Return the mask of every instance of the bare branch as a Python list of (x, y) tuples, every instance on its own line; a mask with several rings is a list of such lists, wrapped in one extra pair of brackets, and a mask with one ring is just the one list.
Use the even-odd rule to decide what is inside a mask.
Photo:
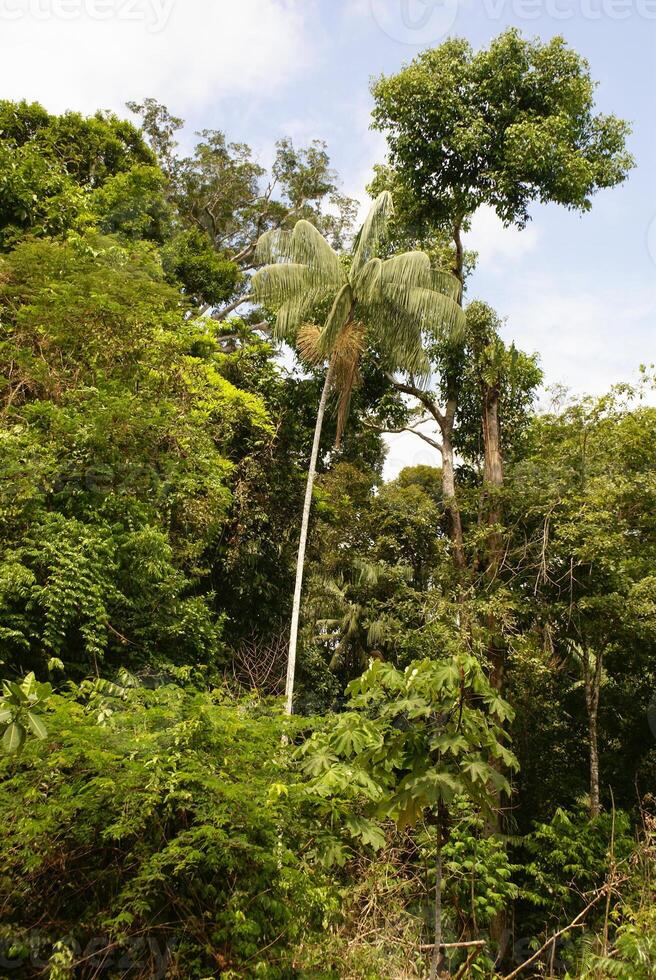
[[(486, 946), (486, 940), (476, 940), (474, 941), (463, 941), (447, 943), (443, 942), (438, 944), (440, 949), (472, 948), (473, 947), (481, 948)], [(435, 944), (423, 944), (418, 947), (420, 951), (430, 951), (435, 949)]]
[(576, 916), (572, 922), (555, 933), (533, 955), (513, 971), (502, 979), (505, 980), (513, 980), (529, 966), (537, 960), (550, 946), (556, 942), (559, 937), (580, 924), (587, 914), (606, 894), (609, 890), (613, 890), (619, 882), (607, 882), (595, 895), (585, 908)]
[(437, 450), (441, 454), (443, 450), (441, 443), (422, 432), (418, 428), (423, 422), (417, 423), (417, 426), (409, 426), (397, 428), (392, 428), (379, 426), (372, 422), (364, 420), (363, 424), (367, 427), (382, 434), (402, 434), (406, 432), (414, 434)]
[(398, 381), (393, 375), (387, 374), (388, 379), (391, 383), (399, 392), (410, 395), (418, 399), (424, 406), (436, 421), (442, 430), (445, 424), (445, 417), (429, 394), (411, 383), (406, 383)]
[(211, 315), (213, 319), (220, 322), (236, 309), (245, 303), (250, 302), (253, 298), (253, 294), (246, 294), (245, 296), (239, 297), (223, 309)]
[(288, 645), (287, 633), (279, 633), (268, 639), (263, 639), (253, 632), (250, 638), (244, 640), (233, 656), (232, 669), (235, 680), (243, 687), (271, 696), (279, 696), (284, 692)]

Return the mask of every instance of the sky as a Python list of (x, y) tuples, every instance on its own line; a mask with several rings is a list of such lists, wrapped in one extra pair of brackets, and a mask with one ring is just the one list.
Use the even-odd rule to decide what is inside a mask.
[[(486, 299), (504, 319), (503, 337), (529, 352), (539, 351), (547, 385), (564, 384), (576, 392), (600, 393), (615, 382), (636, 380), (640, 364), (656, 361), (656, 0), (0, 0), (0, 98), (38, 100), (51, 111), (111, 109), (123, 113), (125, 101), (152, 96), (187, 120), (186, 139), (200, 128), (222, 128), (231, 141), (250, 143), (262, 164), (270, 162), (275, 139), (290, 135), (299, 146), (317, 138), (325, 140), (344, 192), (366, 204), (366, 188), (374, 163), (384, 160), (385, 139), (370, 129), (370, 79), (395, 72), (419, 53), (451, 36), (463, 36), (477, 49), (509, 26), (546, 40), (559, 33), (591, 63), (599, 110), (622, 116), (634, 126), (629, 145), (637, 164), (625, 185), (596, 195), (591, 213), (581, 216), (554, 206), (536, 206), (525, 231), (504, 230), (492, 212), (480, 210), (465, 243), (479, 254), (478, 266), (469, 286), (469, 297)], [(408, 434), (391, 438), (386, 476), (394, 476), (403, 465), (438, 462), (427, 445)]]

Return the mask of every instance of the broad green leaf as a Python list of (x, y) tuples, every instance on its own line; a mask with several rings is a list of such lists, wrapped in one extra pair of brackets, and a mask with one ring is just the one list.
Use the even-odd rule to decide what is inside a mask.
[(3, 684), (7, 700), (16, 705), (24, 704), (27, 699), (25, 694), (20, 685), (13, 681), (4, 681)]
[(306, 773), (311, 776), (317, 776), (329, 770), (338, 760), (334, 753), (330, 752), (326, 745), (322, 745), (305, 758), (303, 764), (303, 768)]
[(25, 739), (25, 729), (19, 722), (13, 721), (6, 729), (2, 740), (4, 749), (9, 753), (13, 754), (19, 751), (23, 744)]
[(485, 783), (489, 781), (493, 772), (492, 768), (481, 760), (474, 760), (463, 765), (462, 770), (473, 782), (478, 782)]
[(47, 730), (45, 725), (41, 719), (33, 712), (27, 712), (28, 726), (37, 739), (43, 740), (47, 738)]
[(352, 835), (361, 839), (363, 843), (369, 845), (376, 850), (380, 850), (385, 844), (386, 839), (384, 833), (378, 825), (364, 817), (354, 816), (346, 819), (345, 823), (349, 831)]

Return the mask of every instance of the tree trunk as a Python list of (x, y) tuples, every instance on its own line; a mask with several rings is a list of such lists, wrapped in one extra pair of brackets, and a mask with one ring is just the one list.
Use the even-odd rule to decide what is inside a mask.
[[(461, 577), (467, 568), (462, 521), (456, 494), (453, 440), (453, 431), (458, 403), (458, 380), (452, 376), (447, 378), (447, 402), (443, 420), (440, 425), (442, 440), (442, 487), (445, 507), (449, 517), (454, 566)], [(462, 222), (459, 218), (455, 223), (452, 232), (455, 251), (453, 273), (464, 287), (464, 249), (462, 239)], [(463, 306), (462, 287), (459, 302)]]
[(590, 755), (590, 817), (593, 819), (599, 815), (600, 811), (599, 768), (598, 745), (597, 718), (596, 710), (590, 714), (589, 723)]
[(445, 509), (448, 516), (449, 530), (453, 552), (453, 562), (459, 574), (466, 570), (466, 560), (462, 521), (456, 494), (454, 456), (453, 446), (451, 440), (451, 434), (446, 425), (442, 429), (442, 489)]
[[(499, 525), (502, 520), (502, 510), (498, 494), (504, 482), (499, 413), (499, 388), (485, 386), (483, 394), (483, 416), (482, 420), (484, 445), (484, 483), (492, 492), (492, 498), (487, 517), (488, 525)], [(500, 531), (492, 531), (489, 539), (488, 550), (489, 567), (496, 573), (503, 557), (503, 539)]]
[[(499, 495), (504, 480), (499, 413), (499, 391), (497, 386), (483, 385), (482, 402), (482, 423), (484, 446), (484, 492), (490, 496), (490, 503), (487, 513), (487, 523), (491, 528), (487, 542), (487, 554), (486, 573), (491, 582), (496, 578), (503, 560), (503, 535), (499, 529), (503, 516)], [(490, 680), (494, 688), (499, 692), (503, 692), (505, 668), (505, 648), (502, 638), (495, 635), (495, 618), (490, 615), (488, 623), (490, 634), (488, 653), (490, 668)]]
[(590, 804), (589, 811), (591, 820), (600, 814), (600, 785), (598, 739), (598, 712), (603, 662), (603, 656), (601, 652), (597, 653), (593, 666), (589, 648), (584, 648), (582, 653), (586, 707), (588, 718), (590, 787)]
[(305, 558), (313, 489), (315, 480), (322, 428), (328, 396), (332, 380), (333, 368), (332, 362), (328, 369), (318, 409), (312, 449), (308, 471), (297, 560), (288, 657), (285, 694), (286, 698), (286, 714), (291, 715), (293, 711), (293, 699), (298, 636)]
[[(504, 480), (499, 412), (499, 386), (482, 383), (482, 427), (484, 446), (484, 493), (489, 501), (486, 518), (490, 530), (486, 547), (486, 577), (491, 583), (496, 579), (503, 560), (503, 534), (498, 528), (503, 518), (499, 494)], [(487, 650), (491, 685), (500, 693), (504, 693), (506, 649), (503, 637), (499, 632), (495, 615), (491, 614), (486, 618), (489, 635)], [(494, 915), (490, 924), (490, 934), (502, 955), (507, 932), (505, 911), (501, 910)], [(499, 834), (502, 828), (501, 794), (493, 787), (489, 787), (496, 801), (493, 819), (486, 821), (486, 830), (489, 835)], [(496, 765), (500, 772), (504, 768), (497, 759)]]
[(439, 817), (436, 829), (436, 879), (434, 903), (434, 946), (431, 959), (430, 980), (436, 980), (439, 975), (443, 956), (442, 951), (442, 906), (441, 899), (442, 877), (442, 832), (441, 823)]

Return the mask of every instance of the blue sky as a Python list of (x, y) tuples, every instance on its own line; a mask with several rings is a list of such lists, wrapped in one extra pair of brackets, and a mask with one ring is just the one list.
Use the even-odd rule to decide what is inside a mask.
[[(298, 143), (324, 138), (347, 193), (362, 200), (372, 165), (384, 157), (384, 140), (369, 129), (371, 76), (394, 72), (421, 50), (453, 34), (466, 37), (475, 48), (484, 45), (510, 24), (545, 40), (559, 33), (589, 60), (598, 87), (598, 109), (625, 117), (634, 125), (630, 144), (638, 165), (624, 186), (597, 195), (592, 212), (581, 217), (553, 206), (534, 208), (532, 224), (523, 232), (502, 229), (491, 213), (478, 213), (467, 244), (479, 252), (479, 265), (470, 286), (470, 296), (487, 299), (506, 320), (505, 335), (527, 350), (539, 350), (548, 384), (563, 383), (578, 391), (599, 392), (616, 381), (635, 379), (639, 363), (656, 360), (656, 0), (0, 0), (0, 82), (3, 97), (38, 99), (52, 110), (110, 108), (120, 110), (127, 99), (153, 95), (187, 118), (190, 132), (201, 127), (223, 128), (231, 140), (249, 142), (266, 164), (275, 139), (288, 134)], [(421, 445), (404, 436), (392, 443), (389, 471), (424, 457)]]

